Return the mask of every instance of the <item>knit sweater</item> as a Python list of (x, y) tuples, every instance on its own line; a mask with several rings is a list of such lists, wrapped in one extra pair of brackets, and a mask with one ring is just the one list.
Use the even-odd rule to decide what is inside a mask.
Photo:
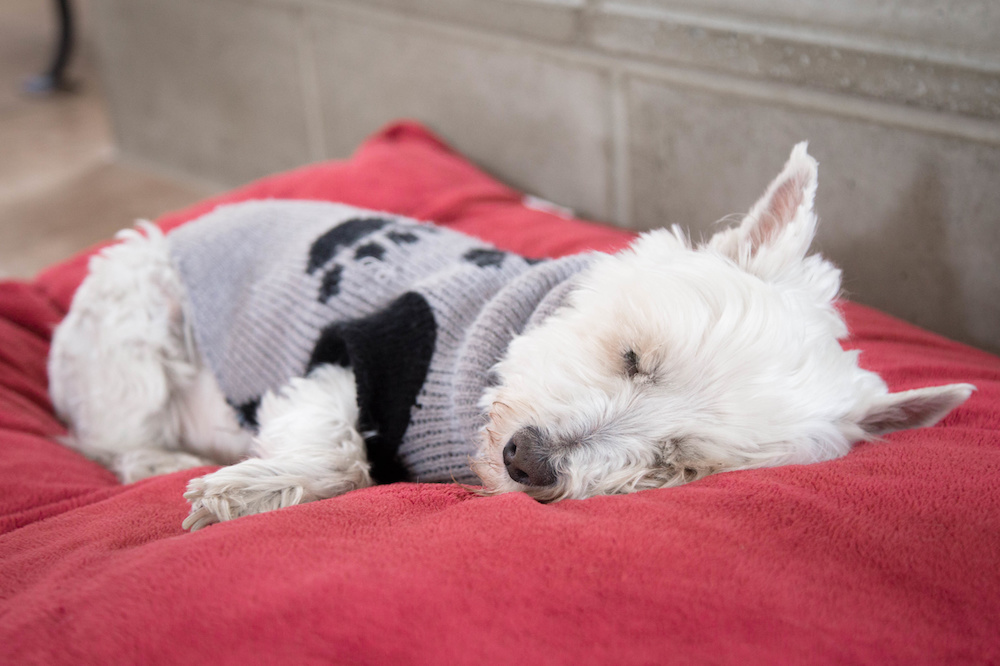
[(571, 278), (590, 262), (585, 255), (555, 260), (529, 260), (456, 232), (392, 215), (323, 202), (255, 201), (218, 208), (168, 235), (171, 256), (186, 290), (185, 315), (200, 351), (245, 427), (256, 428), (256, 410), (262, 396), (325, 362), (351, 366), (357, 382), (360, 422), (375, 480), (475, 481), (468, 464), (486, 417), (477, 403), (490, 383), (490, 372), (514, 337), (555, 311), (572, 284)]

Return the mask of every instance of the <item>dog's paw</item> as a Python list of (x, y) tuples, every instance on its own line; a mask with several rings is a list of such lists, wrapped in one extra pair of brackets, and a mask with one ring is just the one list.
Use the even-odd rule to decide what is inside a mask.
[(190, 481), (184, 496), (191, 504), (190, 512), (181, 525), (184, 529), (194, 531), (216, 523), (299, 504), (311, 499), (303, 486), (279, 476), (261, 476), (254, 470), (237, 469), (248, 463), (258, 461), (250, 460)]

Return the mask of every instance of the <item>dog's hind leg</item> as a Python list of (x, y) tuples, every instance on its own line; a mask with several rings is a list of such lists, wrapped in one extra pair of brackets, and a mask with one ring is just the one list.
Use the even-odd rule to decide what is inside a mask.
[[(181, 450), (192, 422), (192, 398), (205, 392), (199, 389), (204, 375), (191, 339), (186, 333), (182, 307), (182, 284), (170, 261), (167, 240), (160, 230), (148, 223), (141, 232), (134, 230), (119, 232), (122, 243), (108, 248), (90, 260), (89, 273), (75, 295), (70, 312), (54, 333), (49, 360), (50, 393), (55, 409), (72, 430), (65, 443), (112, 469), (126, 483), (148, 476), (211, 463), (209, 459), (198, 454), (212, 451), (185, 452)], [(200, 399), (196, 415), (210, 414), (215, 421), (228, 417), (239, 430), (218, 389), (215, 401)]]
[(227, 403), (212, 374), (205, 366), (201, 366), (193, 377), (186, 375), (182, 382), (174, 385), (174, 394), (166, 410), (156, 418), (169, 419), (169, 429), (174, 432), (182, 449), (172, 448), (177, 444), (163, 443), (158, 447), (133, 448), (117, 454), (109, 464), (124, 484), (145, 478), (200, 466), (233, 463), (245, 456), (252, 443), (251, 435), (240, 427), (232, 407)]
[(109, 463), (110, 468), (123, 483), (129, 483), (153, 476), (171, 473), (195, 467), (214, 465), (213, 461), (200, 456), (177, 450), (169, 450), (154, 448), (137, 448), (115, 455)]
[(350, 369), (332, 365), (320, 365), (304, 378), (293, 379), (278, 393), (266, 394), (257, 413), (260, 429), (255, 445), (256, 456), (191, 481), (185, 495), (193, 507), (182, 526), (193, 531), (217, 522), (335, 496), (372, 484), (364, 441), (357, 429), (358, 412), (354, 374)]

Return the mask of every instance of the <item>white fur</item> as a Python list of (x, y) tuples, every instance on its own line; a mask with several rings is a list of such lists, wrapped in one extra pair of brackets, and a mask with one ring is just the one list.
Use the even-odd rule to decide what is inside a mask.
[[(644, 233), (628, 250), (596, 259), (556, 314), (514, 340), (496, 369), (500, 381), (480, 402), (489, 418), (473, 468), (482, 479), (484, 493), (523, 491), (545, 501), (686, 484), (713, 472), (827, 460), (847, 454), (852, 444), (899, 429), (932, 425), (971, 395), (973, 385), (959, 384), (890, 394), (879, 376), (858, 367), (858, 352), (840, 348), (847, 329), (835, 303), (840, 287), (840, 271), (818, 255), (806, 256), (818, 223), (813, 209), (818, 168), (803, 144), (796, 145), (786, 166), (740, 224), (695, 247), (678, 228)], [(350, 370), (325, 365), (263, 399), (258, 415), (261, 431), (254, 442), (239, 428), (214, 379), (201, 362), (185, 324), (181, 283), (170, 265), (165, 239), (156, 228), (146, 224), (144, 232), (123, 231), (123, 242), (95, 257), (68, 316), (55, 333), (50, 363), (51, 393), (59, 414), (73, 426), (69, 444), (112, 467), (124, 481), (212, 462), (232, 463), (250, 453), (255, 456), (192, 481), (185, 495), (193, 505), (184, 527), (193, 530), (215, 522), (332, 496), (371, 484), (363, 439), (358, 432), (354, 378)], [(555, 482), (527, 485), (515, 481), (517, 463), (505, 458), (517, 445), (544, 461)]]
[(182, 526), (194, 530), (215, 522), (330, 497), (372, 484), (363, 439), (356, 429), (358, 413), (354, 375), (349, 369), (327, 365), (318, 367), (306, 378), (295, 378), (277, 394), (268, 393), (262, 400), (258, 415), (260, 427), (253, 451), (255, 456), (190, 482), (185, 497), (192, 503), (192, 510)]
[(240, 427), (209, 372), (202, 366), (183, 321), (181, 284), (169, 261), (165, 237), (154, 225), (141, 223), (144, 234), (126, 229), (116, 236), (125, 242), (107, 249), (90, 260), (89, 274), (75, 295), (72, 309), (54, 333), (49, 361), (50, 393), (57, 413), (74, 427), (68, 442), (85, 454), (111, 467), (126, 482), (217, 461), (234, 462), (246, 452), (250, 439)]
[[(534, 330), (514, 340), (497, 369), (500, 381), (480, 402), (490, 417), (476, 469), (489, 492), (523, 490), (540, 499), (576, 498), (682, 484), (714, 472), (828, 460), (847, 454), (852, 443), (903, 428), (931, 425), (971, 395), (974, 386), (961, 384), (890, 395), (881, 377), (858, 367), (858, 351), (845, 352), (837, 342), (848, 330), (834, 303), (840, 288), (840, 271), (818, 255), (806, 256), (818, 223), (813, 208), (818, 167), (803, 143), (796, 146), (786, 166), (738, 227), (720, 232), (697, 248), (677, 228), (646, 233), (624, 252), (600, 258), (582, 278), (566, 306)], [(550, 486), (523, 486), (512, 479), (502, 464), (502, 451), (519, 429), (531, 426), (542, 431), (558, 481)], [(624, 355), (631, 350), (638, 356), (640, 373), (627, 377)]]

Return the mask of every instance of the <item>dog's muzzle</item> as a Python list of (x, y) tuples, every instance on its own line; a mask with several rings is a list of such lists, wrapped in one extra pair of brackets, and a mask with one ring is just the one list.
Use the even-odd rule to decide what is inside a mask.
[(508, 475), (515, 481), (521, 484), (531, 486), (545, 486), (552, 485), (556, 480), (555, 471), (542, 451), (543, 437), (540, 431), (532, 425), (516, 431), (505, 446), (503, 452), (503, 459)]

